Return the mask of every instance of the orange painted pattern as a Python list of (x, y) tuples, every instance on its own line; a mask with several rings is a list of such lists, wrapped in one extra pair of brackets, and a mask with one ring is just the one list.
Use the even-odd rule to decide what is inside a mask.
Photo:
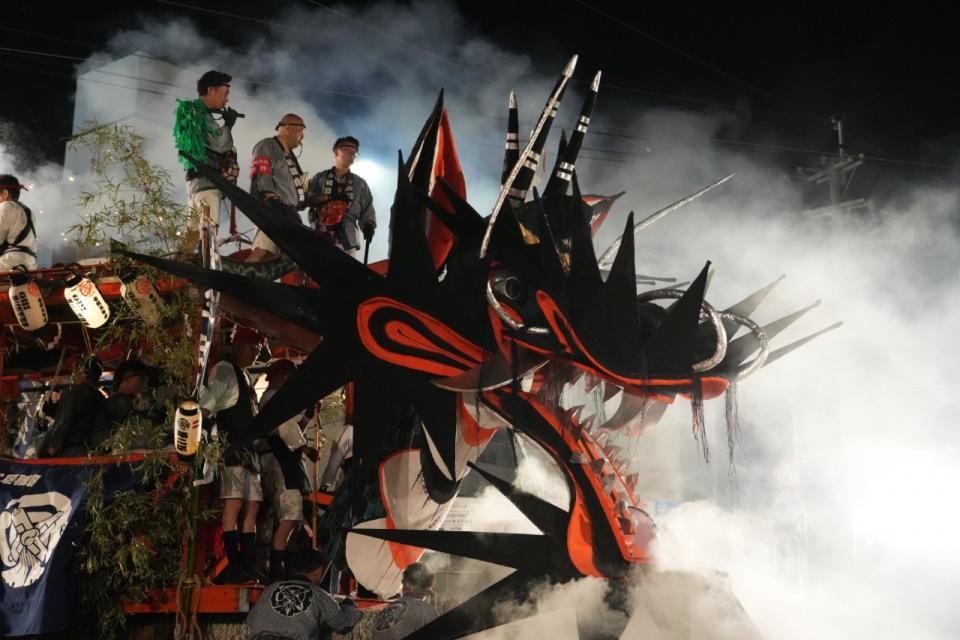
[[(377, 297), (364, 302), (357, 309), (357, 327), (362, 342), (369, 352), (380, 359), (395, 365), (445, 377), (458, 375), (479, 364), (483, 356), (482, 349), (457, 333), (443, 323), (428, 314), (389, 298)], [(396, 342), (425, 352), (423, 357), (397, 353), (380, 344), (370, 330), (371, 318), (378, 310), (392, 309), (417, 319), (432, 332), (459, 351), (455, 353), (443, 348), (416, 329), (400, 320), (391, 320), (384, 326), (388, 337)], [(463, 364), (462, 368), (429, 359), (429, 354), (436, 354)]]

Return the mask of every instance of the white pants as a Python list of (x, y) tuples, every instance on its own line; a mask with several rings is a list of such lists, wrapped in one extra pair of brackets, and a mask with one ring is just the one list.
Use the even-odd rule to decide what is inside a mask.
[(200, 216), (205, 215), (212, 225), (219, 226), (220, 214), (220, 207), (222, 200), (222, 195), (220, 191), (215, 189), (207, 189), (194, 194), (188, 199), (188, 205), (192, 212), (199, 209), (201, 213), (197, 214), (193, 212), (188, 223), (188, 229), (196, 231), (199, 227)]

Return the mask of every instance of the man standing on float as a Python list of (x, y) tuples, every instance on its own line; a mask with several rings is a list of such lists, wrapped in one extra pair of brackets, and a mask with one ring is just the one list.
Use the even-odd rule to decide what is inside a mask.
[(345, 251), (354, 256), (360, 247), (360, 230), (366, 243), (371, 242), (376, 228), (376, 216), (371, 192), (365, 180), (350, 171), (351, 167), (359, 153), (359, 141), (351, 136), (337, 138), (333, 148), (335, 163), (333, 168), (320, 172), (311, 178), (307, 186), (308, 202), (313, 208), (310, 213), (310, 223), (317, 231), (331, 233), (335, 242)]
[[(205, 160), (205, 164), (217, 170), (228, 181), (235, 184), (239, 173), (236, 150), (232, 136), (232, 128), (240, 114), (226, 106), (229, 99), (231, 75), (218, 71), (208, 71), (201, 76), (197, 83), (199, 98), (193, 101), (179, 101), (175, 119), (174, 135), (177, 148), (196, 158)], [(197, 229), (212, 226), (215, 230), (219, 225), (221, 203), (223, 195), (210, 180), (200, 175), (192, 164), (181, 158), (186, 170), (188, 205), (198, 217), (191, 219), (183, 244), (185, 250), (192, 251), (196, 249)]]
[[(250, 170), (250, 193), (263, 199), (278, 215), (303, 224), (298, 211), (305, 208), (305, 176), (293, 151), (302, 145), (306, 123), (298, 114), (288, 113), (282, 117), (275, 127), (276, 136), (260, 140), (254, 147)], [(268, 236), (258, 229), (247, 262), (262, 262), (280, 254), (279, 248)]]

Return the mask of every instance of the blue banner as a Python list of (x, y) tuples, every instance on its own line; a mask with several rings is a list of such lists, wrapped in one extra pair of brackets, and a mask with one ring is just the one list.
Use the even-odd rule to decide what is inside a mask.
[(67, 628), (73, 618), (76, 604), (76, 580), (71, 567), (76, 547), (82, 533), (85, 481), (97, 467), (90, 465), (51, 465), (29, 464), (0, 460), (0, 637), (49, 633)]

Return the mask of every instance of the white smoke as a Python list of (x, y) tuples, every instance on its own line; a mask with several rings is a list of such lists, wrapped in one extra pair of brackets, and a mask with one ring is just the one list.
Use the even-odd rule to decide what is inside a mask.
[[(875, 215), (842, 220), (812, 219), (801, 214), (804, 191), (818, 187), (795, 182), (791, 173), (713, 143), (728, 116), (659, 108), (636, 114), (603, 87), (594, 120), (615, 124), (635, 137), (618, 143), (635, 153), (628, 164), (582, 160), (577, 169), (585, 193), (628, 191), (597, 238), (601, 250), (621, 231), (627, 210), (640, 218), (733, 171), (737, 178), (649, 228), (637, 238), (638, 272), (691, 280), (709, 258), (717, 269), (707, 299), (722, 309), (785, 273), (787, 277), (756, 315), (762, 324), (821, 298), (823, 303), (775, 341), (776, 347), (841, 319), (846, 325), (766, 368), (739, 388), (741, 433), (733, 488), (727, 472), (722, 402), (706, 405), (714, 464), (703, 466), (689, 434), (689, 406), (681, 400), (633, 448), (663, 454), (656, 460), (641, 460), (640, 491), (660, 525), (659, 555), (663, 575), (728, 573), (732, 588), (765, 638), (951, 638), (960, 628), (952, 593), (960, 578), (960, 541), (949, 500), (960, 488), (960, 449), (954, 429), (956, 406), (952, 367), (958, 356), (957, 214), (960, 196), (953, 184), (916, 184), (877, 206)], [(308, 125), (301, 164), (311, 173), (331, 165), (330, 145), (336, 135), (353, 134), (361, 139), (361, 158), (355, 170), (370, 181), (381, 224), (370, 258), (385, 257), (387, 216), (393, 193), (397, 148), (407, 152), (442, 86), (466, 176), (469, 199), (482, 214), (491, 206), (498, 186), (507, 92), (517, 88), (523, 129), (535, 117), (553, 80), (525, 76), (534, 69), (561, 68), (569, 51), (504, 52), (483, 39), (446, 4), (419, 1), (410, 5), (380, 4), (347, 13), (406, 42), (407, 46), (318, 9), (293, 8), (272, 19), (295, 28), (267, 27), (238, 50), (207, 37), (188, 19), (145, 22), (140, 29), (119, 33), (81, 69), (84, 73), (134, 50), (172, 62), (184, 70), (153, 86), (156, 118), (149, 157), (179, 176), (169, 135), (175, 96), (192, 99), (195, 78), (212, 67), (235, 74), (231, 105), (248, 115), (235, 129), (242, 167), (255, 141), (273, 134), (273, 126), (286, 111), (301, 113)], [(24, 181), (44, 185), (24, 196), (37, 215), (42, 243), (57, 242), (71, 216), (57, 167), (22, 168)], [(529, 525), (508, 502), (489, 490), (476, 516), (491, 530), (526, 530)], [(129, 80), (118, 75), (90, 75), (93, 94), (103, 105), (129, 100)], [(519, 481), (533, 491), (544, 492), (543, 470), (524, 466)], [(800, 496), (802, 516), (774, 508), (779, 495)], [(579, 106), (573, 90), (561, 110), (560, 123), (569, 126)], [(8, 145), (0, 150), (0, 166), (22, 170)], [(568, 592), (544, 594), (537, 612)], [(588, 134), (588, 146), (603, 148), (610, 139)], [(638, 603), (651, 595), (641, 587)]]
[(38, 240), (38, 261), (41, 266), (50, 265), (50, 257), (54, 247), (71, 244), (65, 233), (70, 226), (80, 222), (80, 218), (75, 212), (74, 202), (78, 191), (74, 183), (63, 178), (63, 168), (55, 164), (31, 161), (18, 153), (21, 148), (11, 139), (0, 139), (0, 172), (13, 174), (29, 189), (21, 193), (20, 200), (31, 208)]

